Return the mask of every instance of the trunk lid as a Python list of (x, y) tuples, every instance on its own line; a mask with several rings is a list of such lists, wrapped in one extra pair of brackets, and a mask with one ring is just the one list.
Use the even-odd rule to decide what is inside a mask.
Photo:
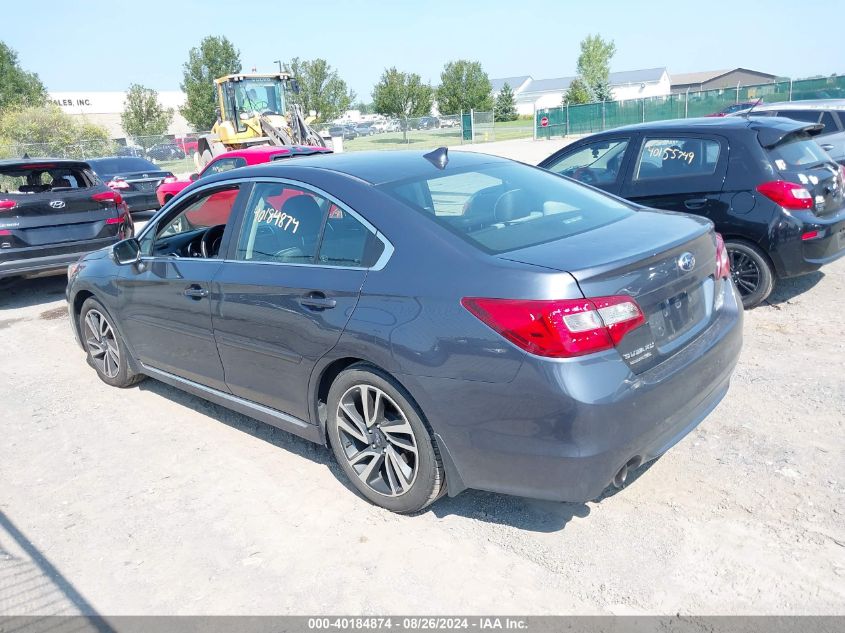
[(574, 276), (586, 298), (619, 295), (628, 295), (636, 300), (643, 312), (647, 323), (628, 334), (616, 347), (634, 373), (639, 373), (655, 366), (682, 348), (704, 330), (713, 316), (715, 257), (715, 235), (709, 220), (677, 213), (641, 210), (618, 222), (558, 240), (502, 254), (501, 258), (567, 272)]
[(158, 170), (152, 171), (134, 171), (111, 174), (106, 177), (106, 182), (114, 180), (122, 180), (129, 184), (131, 189), (149, 192), (154, 192), (166, 177), (172, 176), (171, 172)]

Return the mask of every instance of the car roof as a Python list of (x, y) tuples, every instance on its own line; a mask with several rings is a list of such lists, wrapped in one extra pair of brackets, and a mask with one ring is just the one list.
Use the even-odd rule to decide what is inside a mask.
[[(442, 170), (424, 157), (433, 150), (398, 150), (396, 151), (369, 151), (323, 155), (298, 158), (291, 163), (281, 162), (264, 163), (250, 167), (245, 167), (238, 170), (237, 177), (283, 176), (288, 168), (306, 168), (332, 172), (348, 176), (372, 185), (376, 185), (408, 179), (421, 178), (448, 174), (455, 171), (488, 164), (509, 164), (514, 162), (504, 158), (475, 152), (461, 151), (448, 152), (448, 162)], [(226, 180), (225, 176), (233, 172), (224, 172), (211, 177), (214, 180)]]
[(789, 133), (801, 130), (805, 130), (811, 133), (820, 131), (822, 127), (816, 124), (810, 124), (783, 117), (760, 117), (731, 116), (727, 117), (707, 117), (684, 119), (675, 119), (635, 124), (608, 130), (594, 136), (607, 136), (623, 132), (648, 131), (677, 131), (710, 133), (714, 132), (749, 131), (757, 133), (762, 145), (767, 147), (772, 146)]
[(804, 109), (815, 110), (845, 110), (845, 99), (814, 99), (814, 100), (762, 103), (753, 109), (756, 111), (779, 110), (800, 110)]
[(154, 164), (146, 158), (139, 156), (123, 156), (115, 155), (113, 156), (107, 156), (99, 157), (88, 159), (84, 162), (95, 163), (108, 160), (110, 161), (115, 160), (120, 161), (129, 160), (134, 161), (141, 160), (146, 162), (150, 164)]
[(87, 161), (72, 159), (61, 159), (45, 157), (38, 157), (35, 158), (4, 159), (0, 160), (0, 169), (11, 167), (19, 168), (23, 168), (40, 166), (53, 168), (54, 167), (90, 167)]
[(265, 162), (270, 156), (281, 155), (297, 155), (327, 152), (331, 151), (324, 147), (296, 145), (290, 146), (278, 146), (262, 145), (233, 150), (220, 154), (216, 159), (224, 158), (239, 157), (245, 158), (249, 162), (253, 161), (260, 162)]

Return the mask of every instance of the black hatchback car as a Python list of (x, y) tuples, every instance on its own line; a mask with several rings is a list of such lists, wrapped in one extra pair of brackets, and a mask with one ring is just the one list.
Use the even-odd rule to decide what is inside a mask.
[(63, 272), (84, 254), (108, 246), (134, 234), (132, 219), (120, 195), (100, 182), (88, 164), (81, 161), (37, 158), (0, 161), (0, 278)]
[(539, 166), (620, 196), (643, 206), (697, 214), (711, 219), (726, 241), (734, 281), (746, 308), (755, 307), (770, 295), (776, 278), (792, 277), (814, 271), (845, 254), (845, 199), (843, 195), (844, 170), (812, 140), (822, 126), (778, 117), (750, 118), (728, 117), (662, 121), (623, 127), (586, 137), (543, 160)]
[(127, 156), (110, 157), (90, 159), (87, 161), (101, 180), (109, 187), (119, 193), (132, 213), (153, 210), (157, 210), (160, 206), (156, 194), (156, 190), (166, 178), (175, 178), (172, 172), (163, 170), (151, 162), (142, 158)]

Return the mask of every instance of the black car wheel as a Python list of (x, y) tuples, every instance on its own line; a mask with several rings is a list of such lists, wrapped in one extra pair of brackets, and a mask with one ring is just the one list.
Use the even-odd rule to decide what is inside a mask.
[(143, 379), (143, 375), (133, 373), (129, 367), (127, 351), (117, 330), (107, 312), (100, 302), (93, 298), (89, 298), (83, 303), (79, 318), (79, 329), (89, 362), (103, 381), (109, 385), (122, 388), (131, 386)]
[(767, 257), (763, 251), (754, 245), (740, 241), (728, 240), (725, 244), (730, 261), (732, 279), (740, 294), (744, 308), (749, 309), (757, 306), (769, 296), (774, 286), (774, 271)]
[(445, 489), (445, 478), (440, 454), (425, 422), (407, 392), (390, 377), (368, 365), (357, 364), (342, 372), (331, 386), (328, 397), (327, 434), (336, 459), (357, 490), (374, 504), (398, 513), (412, 513), (422, 509), (437, 499)]

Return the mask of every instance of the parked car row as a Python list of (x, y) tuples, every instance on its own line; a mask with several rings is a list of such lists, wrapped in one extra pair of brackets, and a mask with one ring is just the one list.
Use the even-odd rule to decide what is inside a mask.
[(396, 119), (337, 124), (326, 129), (331, 137), (341, 137), (345, 140), (351, 140), (363, 136), (370, 136), (381, 133), (390, 132), (397, 132), (405, 130), (432, 130), (430, 129), (460, 127), (460, 122), (457, 117), (445, 117), (441, 118), (429, 116), (404, 120)]
[[(329, 447), (352, 484), (366, 499), (395, 512), (417, 512), (444, 494), (455, 495), (468, 488), (565, 501), (593, 500), (609, 485), (623, 486), (630, 470), (658, 457), (698, 425), (726, 394), (741, 346), (743, 309), (764, 301), (776, 279), (813, 271), (845, 254), (845, 172), (815, 141), (823, 125), (776, 117), (732, 117), (650, 123), (625, 127), (580, 139), (534, 167), (493, 156), (447, 150), (376, 152), (321, 156), (325, 148), (251, 148), (222, 155), (189, 181), (163, 180), (158, 189), (163, 207), (135, 238), (123, 194), (104, 186), (86, 162), (34, 161), (0, 167), (0, 182), (14, 186), (0, 195), (0, 239), (33, 229), (22, 253), (56, 237), (43, 229), (64, 192), (83, 203), (103, 248), (69, 265), (67, 297), (74, 333), (102, 381), (123, 388), (149, 376)], [(124, 227), (122, 232), (103, 234), (108, 226)]]

